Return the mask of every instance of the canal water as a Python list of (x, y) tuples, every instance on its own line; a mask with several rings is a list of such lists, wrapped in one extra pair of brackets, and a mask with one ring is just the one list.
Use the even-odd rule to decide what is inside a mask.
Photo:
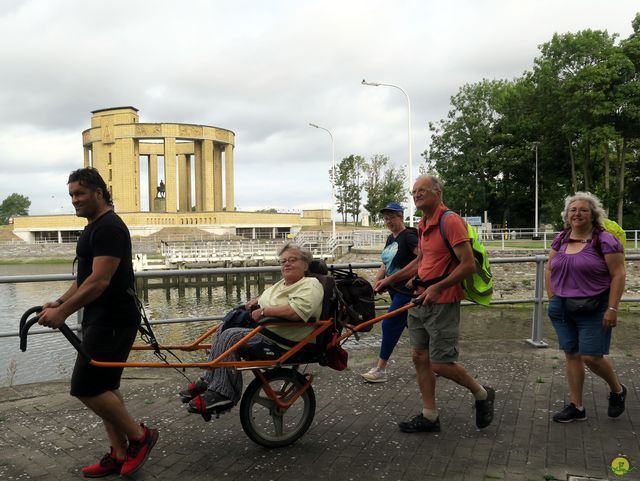
[[(244, 275), (235, 275), (222, 285), (206, 287), (191, 287), (187, 286), (148, 289), (142, 297), (147, 315), (150, 320), (197, 317), (209, 317), (223, 314), (236, 305), (258, 295), (258, 286), (263, 288), (279, 278), (279, 273), (266, 273), (258, 280), (255, 273), (249, 279)], [(75, 352), (64, 337), (57, 330), (45, 334), (29, 335), (27, 352), (19, 351), (19, 337), (0, 337), (0, 386), (66, 378), (70, 375), (75, 357)], [(23, 313), (30, 308), (55, 299), (65, 292), (71, 281), (0, 284), (0, 333), (18, 332), (20, 319)], [(211, 321), (187, 324), (173, 324), (154, 327), (154, 331), (161, 342), (175, 344), (191, 342), (210, 326)], [(22, 265), (0, 265), (0, 276), (55, 274), (71, 273), (71, 264), (26, 264)], [(66, 323), (72, 327), (77, 324), (77, 316), (71, 316)], [(30, 332), (42, 328), (33, 325)], [(183, 357), (190, 359), (195, 356), (187, 354)], [(134, 353), (134, 358), (143, 355)]]
[[(69, 378), (76, 353), (58, 331), (29, 336), (27, 352), (19, 351), (19, 337), (0, 337), (0, 386), (13, 385)], [(253, 274), (252, 283), (240, 276), (234, 277), (231, 282), (207, 288), (187, 286), (149, 289), (144, 297), (146, 313), (151, 320), (160, 319), (211, 316), (221, 315), (239, 303), (257, 295), (258, 282)], [(503, 306), (462, 306), (461, 342), (471, 343), (475, 340), (495, 340), (496, 344), (511, 340), (514, 349), (525, 348), (524, 340), (531, 336), (532, 305), (527, 305)], [(59, 282), (0, 284), (0, 333), (17, 332), (20, 316), (29, 308), (57, 298), (67, 289), (70, 281)], [(612, 348), (621, 350), (627, 355), (640, 355), (640, 313), (626, 308), (621, 313), (620, 326), (615, 330)], [(181, 344), (191, 342), (212, 325), (213, 321), (186, 324), (182, 323), (157, 326), (153, 328), (160, 342), (167, 344)], [(0, 265), (0, 276), (70, 273), (70, 265), (55, 264), (51, 265)], [(359, 340), (350, 338), (346, 346), (348, 350), (368, 349), (373, 362), (380, 339), (379, 323), (370, 333), (362, 334)], [(553, 347), (557, 346), (554, 330), (545, 316), (543, 331), (543, 338)], [(204, 351), (193, 353), (176, 353), (184, 360), (204, 360)], [(157, 361), (151, 354), (133, 352), (130, 359)], [(272, 278), (260, 279), (260, 288), (274, 282)], [(77, 321), (73, 316), (66, 321), (72, 327)], [(408, 343), (406, 331), (400, 343)]]

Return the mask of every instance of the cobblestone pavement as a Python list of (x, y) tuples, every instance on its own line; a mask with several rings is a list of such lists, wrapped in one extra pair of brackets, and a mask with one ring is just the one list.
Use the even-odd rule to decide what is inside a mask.
[[(402, 434), (396, 424), (420, 411), (420, 401), (406, 340), (397, 348), (386, 384), (366, 385), (358, 375), (374, 363), (378, 351), (368, 343), (350, 349), (350, 368), (342, 373), (312, 365), (317, 406), (315, 418), (308, 432), (292, 446), (269, 450), (254, 444), (242, 431), (237, 408), (206, 424), (200, 416), (187, 413), (175, 394), (185, 380), (173, 370), (127, 370), (122, 389), (132, 414), (160, 431), (160, 438), (146, 465), (135, 475), (138, 480), (326, 480), (475, 480), (535, 481), (568, 479), (568, 474), (601, 479), (640, 480), (639, 350), (614, 345), (611, 356), (628, 391), (627, 411), (618, 419), (607, 418), (607, 388), (601, 380), (587, 373), (584, 398), (589, 420), (582, 423), (558, 424), (551, 422), (551, 414), (565, 403), (566, 385), (561, 352), (554, 348), (534, 349), (518, 339), (484, 341), (463, 340), (461, 361), (479, 381), (497, 388), (495, 421), (483, 431), (475, 428), (472, 395), (450, 381), (438, 379), (438, 398), (442, 427), (440, 434)], [(101, 458), (108, 446), (100, 421), (67, 394), (67, 382), (53, 382), (0, 388), (0, 480), (65, 480), (81, 478), (80, 467)], [(610, 469), (612, 459), (623, 454), (635, 469), (617, 478)]]

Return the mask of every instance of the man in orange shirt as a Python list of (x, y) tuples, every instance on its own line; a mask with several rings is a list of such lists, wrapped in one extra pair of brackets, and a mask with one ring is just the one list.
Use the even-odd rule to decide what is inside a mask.
[(492, 422), (495, 391), (490, 387), (479, 384), (458, 361), (460, 302), (464, 297), (461, 281), (474, 271), (475, 263), (466, 227), (462, 218), (456, 214), (449, 214), (444, 221), (444, 232), (455, 254), (454, 259), (440, 233), (439, 224), (442, 213), (448, 210), (442, 201), (442, 185), (439, 179), (430, 175), (422, 175), (416, 180), (412, 193), (416, 207), (422, 210), (423, 216), (418, 226), (419, 254), (413, 262), (397, 273), (384, 279), (389, 283), (412, 278), (417, 274), (420, 281), (416, 283), (419, 304), (409, 311), (408, 323), (413, 360), (423, 403), (423, 411), (408, 421), (399, 423), (400, 431), (407, 432), (440, 432), (440, 422), (435, 398), (436, 376), (447, 378), (467, 388), (475, 398), (477, 428), (485, 428)]

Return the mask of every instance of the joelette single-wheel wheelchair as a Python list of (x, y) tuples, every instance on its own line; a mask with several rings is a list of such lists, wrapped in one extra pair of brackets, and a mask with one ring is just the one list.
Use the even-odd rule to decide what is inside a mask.
[[(264, 318), (237, 343), (213, 360), (206, 362), (169, 362), (164, 352), (210, 350), (211, 344), (205, 341), (212, 337), (219, 328), (218, 324), (207, 330), (190, 344), (180, 345), (159, 345), (144, 314), (141, 329), (141, 336), (148, 344), (134, 345), (133, 350), (149, 350), (154, 352), (163, 362), (106, 362), (93, 359), (85, 352), (77, 335), (65, 324), (59, 329), (81, 356), (94, 366), (105, 368), (196, 368), (205, 369), (232, 368), (251, 371), (255, 377), (245, 389), (240, 402), (240, 417), (242, 428), (250, 439), (262, 446), (272, 448), (290, 445), (304, 435), (312, 423), (316, 407), (315, 393), (312, 387), (313, 374), (300, 372), (300, 365), (318, 364), (322, 366), (332, 365), (331, 358), (336, 350), (342, 351), (341, 344), (350, 336), (369, 329), (374, 324), (408, 309), (414, 304), (410, 303), (394, 311), (366, 320), (353, 320), (353, 309), (346, 304), (336, 285), (336, 276), (313, 273), (323, 286), (324, 294), (321, 320), (311, 323), (291, 322), (276, 318)], [(301, 326), (312, 325), (315, 330), (276, 359), (265, 360), (245, 359), (238, 361), (223, 361), (226, 357), (268, 326), (276, 323)], [(37, 314), (42, 308), (38, 306), (26, 310), (20, 321), (20, 349), (26, 352), (28, 331), (37, 321)], [(348, 273), (331, 270), (336, 275), (358, 276), (349, 269)], [(212, 412), (201, 414), (207, 422), (212, 418)], [(221, 411), (213, 411), (216, 416), (231, 408), (223, 407)]]

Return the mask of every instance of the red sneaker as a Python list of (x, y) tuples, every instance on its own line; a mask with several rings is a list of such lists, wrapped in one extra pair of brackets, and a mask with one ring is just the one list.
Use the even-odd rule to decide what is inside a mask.
[(110, 474), (116, 474), (121, 472), (121, 469), (124, 463), (124, 460), (118, 460), (115, 451), (111, 446), (110, 452), (104, 455), (102, 459), (98, 463), (82, 468), (82, 473), (84, 477), (91, 478), (97, 478), (106, 476)]
[(131, 475), (140, 469), (146, 461), (149, 455), (151, 450), (157, 442), (159, 434), (157, 429), (150, 429), (142, 423), (141, 426), (144, 430), (144, 434), (142, 438), (138, 440), (129, 440), (129, 445), (127, 451), (127, 457), (120, 471), (120, 475)]

